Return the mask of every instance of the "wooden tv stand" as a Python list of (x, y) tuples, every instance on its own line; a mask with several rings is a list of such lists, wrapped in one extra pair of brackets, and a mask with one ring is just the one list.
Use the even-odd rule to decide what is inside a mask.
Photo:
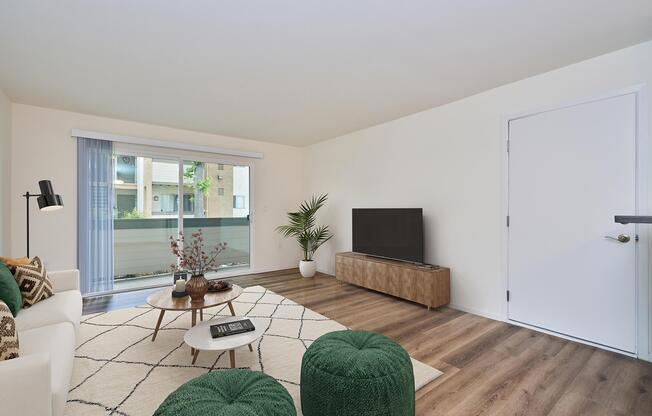
[(336, 278), (342, 281), (391, 295), (422, 304), (430, 308), (445, 305), (450, 302), (450, 269), (442, 267), (434, 268), (427, 268), (408, 263), (347, 252), (336, 254)]

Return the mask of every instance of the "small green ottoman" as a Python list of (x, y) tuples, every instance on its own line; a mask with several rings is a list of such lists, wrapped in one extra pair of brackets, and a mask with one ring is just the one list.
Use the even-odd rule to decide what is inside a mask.
[(168, 396), (155, 412), (153, 416), (297, 416), (293, 400), (285, 388), (273, 378), (263, 373), (242, 369), (231, 369), (207, 373), (184, 384)]
[(301, 372), (301, 405), (304, 416), (415, 416), (415, 393), (413, 367), (409, 355), (399, 344), (384, 336), (373, 332), (346, 330), (329, 333), (317, 339), (307, 350), (303, 358)]

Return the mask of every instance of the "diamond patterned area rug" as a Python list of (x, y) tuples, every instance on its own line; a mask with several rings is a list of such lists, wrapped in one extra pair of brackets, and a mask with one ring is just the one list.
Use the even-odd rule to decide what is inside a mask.
[[(86, 416), (103, 415), (138, 416), (152, 415), (162, 401), (180, 385), (207, 372), (230, 367), (228, 353), (201, 351), (195, 365), (191, 364), (190, 348), (183, 343), (183, 334), (191, 326), (190, 312), (167, 312), (155, 342), (150, 341), (160, 311), (147, 306), (131, 308), (83, 316), (80, 328), (71, 388), (65, 413), (66, 416), (82, 415)], [(346, 327), (261, 286), (255, 286), (246, 289), (233, 303), (237, 315), (261, 318), (268, 326), (266, 333), (253, 346), (255, 352), (250, 352), (246, 346), (236, 350), (236, 366), (268, 373), (286, 387), (294, 399), (300, 414), (299, 386), (301, 361), (306, 348), (318, 337), (329, 332), (346, 329)], [(415, 386), (417, 390), (441, 375), (440, 371), (412, 359), (415, 375)], [(204, 319), (231, 315), (226, 305), (204, 310)]]

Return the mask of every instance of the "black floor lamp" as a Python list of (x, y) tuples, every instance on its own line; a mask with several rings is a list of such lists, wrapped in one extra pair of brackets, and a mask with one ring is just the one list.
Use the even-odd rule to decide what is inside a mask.
[(54, 211), (63, 208), (63, 202), (61, 196), (54, 193), (50, 179), (39, 181), (40, 194), (31, 194), (27, 192), (22, 196), (26, 198), (26, 225), (27, 223), (26, 231), (27, 257), (29, 257), (29, 231), (30, 227), (29, 214), (29, 202), (31, 197), (37, 197), (37, 201), (40, 211)]

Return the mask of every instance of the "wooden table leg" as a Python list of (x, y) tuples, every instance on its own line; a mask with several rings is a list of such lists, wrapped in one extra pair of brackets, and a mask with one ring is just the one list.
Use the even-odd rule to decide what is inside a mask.
[(161, 309), (157, 323), (152, 337), (152, 342), (155, 340), (164, 316), (165, 310), (163, 309)]
[(200, 309), (200, 321), (203, 321), (203, 309)]
[(228, 306), (232, 315), (232, 316), (236, 316), (236, 314), (233, 306), (231, 302), (229, 300), (228, 305)]
[(229, 350), (230, 362), (230, 366), (231, 368), (235, 368), (235, 350)]
[(199, 352), (199, 350), (197, 349), (195, 349), (193, 356), (192, 362), (193, 366), (196, 362)]
[[(192, 310), (191, 308), (191, 327), (192, 327), (196, 326), (197, 310), (193, 308)], [(195, 349), (191, 347), (191, 355), (194, 355), (195, 351)]]
[(253, 352), (253, 348), (251, 344), (248, 345), (250, 352)]

